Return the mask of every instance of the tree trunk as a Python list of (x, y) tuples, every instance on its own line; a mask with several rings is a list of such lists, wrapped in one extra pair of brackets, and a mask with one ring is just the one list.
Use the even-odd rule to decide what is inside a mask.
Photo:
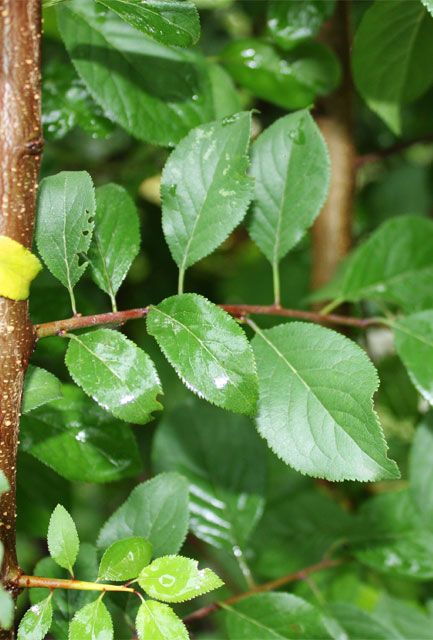
[[(40, 50), (41, 28), (40, 0), (0, 0), (0, 55), (1, 63), (0, 86), (0, 235), (8, 236), (31, 249), (35, 214), (35, 202), (42, 143), (40, 108)], [(9, 582), (19, 571), (15, 550), (16, 486), (16, 458), (23, 379), (34, 344), (34, 331), (29, 319), (27, 301), (15, 301), (0, 297), (0, 467), (9, 481), (10, 489), (0, 500), (0, 537), (4, 547), (4, 560), (1, 572), (2, 583), (10, 588)], [(14, 632), (0, 631), (0, 638), (4, 640), (14, 638)]]

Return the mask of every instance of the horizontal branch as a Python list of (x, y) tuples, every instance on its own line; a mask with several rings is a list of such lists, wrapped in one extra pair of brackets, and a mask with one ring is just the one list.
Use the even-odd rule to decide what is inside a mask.
[(68, 579), (59, 579), (43, 577), (23, 575), (20, 575), (15, 581), (16, 585), (21, 588), (37, 588), (60, 589), (72, 590), (93, 591), (98, 591), (102, 592), (106, 591), (135, 593), (135, 589), (125, 586), (90, 582)]
[(384, 149), (358, 156), (356, 160), (356, 167), (358, 168), (370, 163), (381, 161), (389, 157), (403, 152), (410, 148), (419, 144), (428, 144), (433, 142), (433, 134), (429, 134), (415, 139), (399, 142), (389, 147)]
[[(385, 323), (381, 318), (363, 318), (349, 317), (332, 314), (324, 314), (294, 309), (287, 309), (279, 306), (245, 305), (218, 305), (234, 317), (241, 318), (250, 315), (263, 315), (283, 317), (309, 321), (324, 324), (347, 326), (359, 328), (364, 328), (372, 326), (379, 326)], [(68, 319), (53, 321), (36, 325), (35, 330), (38, 339), (51, 336), (62, 335), (68, 332), (85, 328), (107, 325), (121, 325), (130, 320), (142, 318), (147, 315), (149, 307), (85, 316), (77, 315)]]
[(345, 561), (342, 559), (336, 559), (326, 558), (324, 560), (298, 571), (257, 586), (245, 592), (230, 597), (223, 601), (210, 604), (195, 611), (184, 618), (184, 622), (187, 624), (206, 617), (222, 608), (230, 606), (254, 594), (272, 591), (293, 582), (304, 579), (313, 573), (338, 566)]

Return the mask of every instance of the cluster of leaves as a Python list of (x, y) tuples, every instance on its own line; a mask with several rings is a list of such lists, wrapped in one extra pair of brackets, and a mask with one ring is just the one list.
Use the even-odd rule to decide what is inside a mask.
[[(102, 555), (97, 573), (93, 578), (99, 581), (138, 583), (149, 598), (145, 600), (138, 592), (133, 592), (140, 598), (141, 603), (136, 614), (135, 625), (138, 637), (142, 640), (161, 637), (183, 640), (189, 637), (182, 622), (167, 603), (177, 603), (186, 601), (220, 587), (223, 583), (210, 569), (199, 570), (197, 562), (185, 557), (174, 555), (159, 557), (152, 561), (153, 545), (149, 540), (143, 537), (134, 536), (120, 539), (109, 545)], [(77, 608), (66, 633), (69, 640), (93, 640), (100, 637), (109, 640), (114, 638), (112, 618), (109, 611), (103, 602), (103, 598), (111, 586), (106, 584), (84, 583), (77, 581), (74, 586), (83, 590), (75, 604)], [(63, 594), (58, 596), (52, 589), (47, 597), (44, 588), (33, 591), (31, 597), (33, 605), (22, 618), (18, 631), (18, 640), (42, 640), (52, 628), (63, 628), (64, 608), (68, 606)], [(67, 510), (58, 504), (50, 519), (47, 540), (51, 559), (41, 560), (39, 567), (45, 569), (52, 566), (52, 560), (59, 567), (68, 571), (74, 579), (73, 569), (79, 555), (80, 543), (75, 524)], [(92, 556), (96, 561), (96, 551), (89, 546), (86, 550), (87, 560)], [(91, 591), (99, 588), (101, 593), (95, 601)], [(114, 526), (112, 518), (107, 525), (112, 534)], [(147, 526), (155, 526), (154, 522), (148, 520)], [(156, 532), (150, 531), (153, 540)], [(91, 569), (87, 565), (86, 573)]]

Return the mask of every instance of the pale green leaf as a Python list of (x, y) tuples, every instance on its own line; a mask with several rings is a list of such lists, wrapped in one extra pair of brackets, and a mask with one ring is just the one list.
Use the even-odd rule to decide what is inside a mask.
[(181, 620), (168, 605), (150, 600), (143, 602), (139, 609), (136, 619), (136, 629), (139, 640), (188, 640), (189, 636), (186, 628)]
[(106, 114), (137, 138), (156, 144), (173, 146), (195, 126), (214, 117), (214, 112), (205, 60), (198, 53), (162, 45), (149, 38), (97, 3), (86, 0), (71, 0), (58, 6), (59, 28), (67, 49), (79, 74), (86, 84), (95, 100), (102, 106)]
[(252, 179), (246, 175), (248, 164), (247, 152), (249, 144), (251, 121), (251, 115), (245, 112), (228, 118), (197, 127), (183, 140), (172, 153), (163, 170), (161, 188), (164, 233), (171, 252), (182, 274), (188, 267), (207, 255), (222, 243), (230, 233), (243, 219), (252, 196)]
[(186, 386), (199, 396), (219, 406), (235, 412), (249, 414), (254, 413), (257, 399), (257, 379), (253, 352), (244, 332), (232, 317), (223, 310), (197, 294), (184, 294), (167, 298), (157, 306), (152, 306), (147, 317), (148, 332), (155, 337), (164, 354)]
[(4, 470), (0, 470), (0, 495), (8, 491), (9, 491), (10, 487), (9, 483), (3, 471)]
[(352, 61), (354, 77), (357, 88), (372, 110), (376, 111), (398, 133), (400, 129), (395, 118), (390, 118), (390, 109), (394, 109), (401, 104), (411, 102), (423, 94), (433, 84), (433, 67), (425, 62), (433, 57), (433, 20), (421, 3), (404, 0), (395, 0), (388, 2), (377, 0), (367, 9), (355, 36)]
[(50, 628), (52, 620), (52, 593), (46, 599), (32, 606), (24, 615), (20, 623), (17, 636), (18, 640), (43, 640), (48, 632)]
[(377, 606), (374, 611), (374, 616), (390, 628), (396, 637), (400, 640), (403, 638), (417, 638), (417, 640), (431, 640), (431, 629), (433, 620), (426, 610), (413, 602), (394, 597), (385, 592), (381, 596)]
[(223, 548), (232, 554), (235, 547), (240, 553), (263, 512), (266, 474), (265, 446), (248, 419), (214, 407), (193, 397), (188, 404), (178, 405), (169, 413), (164, 414), (154, 440), (153, 459), (157, 469), (168, 471), (177, 471), (188, 479), (190, 486), (191, 529), (197, 537), (218, 548)]
[(433, 253), (431, 249), (433, 242), (433, 221), (417, 216), (400, 216), (386, 222), (378, 229), (346, 259), (332, 281), (312, 297), (317, 300), (334, 299), (356, 301), (364, 299), (385, 301), (411, 311), (433, 307)]
[(329, 610), (329, 614), (336, 620), (346, 635), (347, 640), (402, 640), (401, 636), (393, 632), (393, 629), (370, 613), (359, 608), (349, 603), (337, 602), (339, 603), (331, 603)]
[(286, 116), (277, 120), (261, 134), (253, 146), (251, 173), (255, 179), (255, 184), (253, 214), (250, 225), (250, 234), (261, 250), (272, 264), (277, 264), (302, 237), (317, 216), (326, 198), (330, 176), (330, 165), (328, 153), (324, 141), (318, 128), (308, 111), (301, 111)]
[(380, 424), (372, 406), (372, 397), (379, 385), (375, 368), (361, 348), (340, 334), (320, 326), (297, 322), (282, 325), (263, 331), (259, 330), (253, 342), (259, 377), (259, 401), (257, 423), (260, 434), (266, 439), (273, 451), (289, 465), (306, 474), (335, 481), (350, 480), (369, 481), (399, 477), (397, 465), (385, 455), (387, 448)]
[(14, 615), (14, 602), (10, 593), (6, 591), (0, 586), (0, 629), (8, 630), (12, 626)]
[(163, 43), (179, 46), (189, 46), (196, 43), (200, 35), (200, 25), (198, 13), (194, 3), (187, 0), (96, 0), (101, 4), (116, 12), (121, 18), (150, 37)]
[(410, 454), (410, 490), (414, 501), (426, 525), (431, 527), (433, 522), (433, 466), (431, 463), (433, 455), (433, 413), (430, 411), (423, 419), (421, 423), (417, 427)]
[(115, 184), (107, 184), (96, 189), (96, 207), (95, 226), (92, 241), (89, 252), (89, 259), (92, 275), (97, 285), (111, 297), (112, 302), (134, 259), (139, 252), (140, 242), (139, 220), (134, 202), (123, 188)]
[(51, 373), (41, 368), (30, 365), (26, 373), (24, 384), (22, 406), (22, 413), (26, 414), (47, 403), (62, 397), (61, 384), (59, 380)]
[(149, 356), (121, 333), (108, 329), (98, 329), (98, 330), (77, 336), (72, 334), (65, 361), (72, 378), (90, 396), (104, 408), (120, 419), (144, 425), (152, 419), (152, 412), (163, 408), (156, 398), (162, 391), (157, 373)]
[(113, 633), (113, 627), (110, 613), (99, 597), (97, 600), (85, 606), (76, 613), (70, 624), (68, 640), (112, 640), (114, 636)]
[(249, 596), (234, 605), (223, 607), (226, 611), (226, 623), (229, 640), (319, 640), (326, 640), (332, 637), (325, 626), (320, 612), (306, 601), (292, 594), (286, 593), (268, 593)]
[(78, 387), (71, 385), (62, 385), (63, 398), (45, 405), (22, 417), (21, 422), (21, 449), (29, 453), (67, 479), (74, 482), (110, 482), (137, 475), (142, 469), (141, 456), (132, 429), (103, 410), (83, 393)]
[(135, 487), (127, 499), (107, 521), (100, 532), (97, 545), (104, 550), (115, 541), (134, 536), (141, 536), (147, 539), (152, 545), (155, 556), (178, 552), (185, 538), (188, 529), (189, 519), (188, 484), (184, 478), (176, 473), (163, 473), (150, 480)]
[(138, 581), (140, 587), (152, 598), (170, 603), (183, 602), (195, 598), (220, 587), (224, 584), (215, 573), (207, 568), (199, 570), (197, 561), (192, 559), (181, 556), (172, 555), (158, 558), (141, 571)]
[(47, 539), (49, 552), (54, 561), (61, 567), (66, 569), (72, 574), (72, 570), (78, 555), (79, 547), (79, 539), (75, 524), (72, 518), (68, 512), (60, 503), (56, 507), (51, 516), (48, 531)]
[(145, 538), (139, 537), (130, 537), (113, 543), (104, 553), (99, 568), (98, 579), (109, 581), (124, 581), (136, 578), (144, 567), (148, 565), (152, 556), (152, 545)]
[(95, 208), (95, 197), (93, 184), (90, 176), (87, 172), (65, 171), (46, 178), (41, 182), (39, 190), (36, 235), (38, 249), (45, 263), (54, 276), (67, 288), (73, 302), (73, 289), (81, 277), (87, 266), (86, 262), (82, 263), (81, 256), (87, 252), (91, 241)]
[(395, 319), (392, 325), (394, 330), (396, 350), (407, 370), (412, 381), (418, 390), (430, 404), (433, 404), (433, 372), (431, 364), (433, 356), (433, 310), (428, 310), (404, 317)]

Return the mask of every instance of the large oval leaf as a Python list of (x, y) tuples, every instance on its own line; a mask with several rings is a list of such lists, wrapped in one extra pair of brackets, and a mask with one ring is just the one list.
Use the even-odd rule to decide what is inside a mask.
[(181, 620), (168, 605), (150, 600), (144, 602), (140, 607), (136, 619), (136, 629), (139, 640), (189, 640), (189, 635), (185, 626)]
[(100, 596), (95, 602), (86, 605), (81, 609), (75, 613), (74, 617), (70, 623), (69, 630), (68, 640), (113, 640), (113, 627), (110, 613), (101, 599)]
[(378, 378), (374, 367), (365, 354), (357, 345), (336, 332), (319, 326), (295, 322), (263, 331), (259, 330), (253, 341), (259, 376), (259, 404), (257, 422), (259, 431), (279, 457), (296, 469), (306, 474), (331, 480), (354, 480), (367, 481), (399, 477), (397, 465), (385, 455), (387, 449), (382, 430), (372, 406), (372, 397), (378, 386)]
[(183, 294), (168, 298), (155, 307), (151, 307), (147, 319), (148, 332), (155, 337), (163, 352), (187, 387), (200, 396), (217, 405), (237, 413), (254, 414), (257, 397), (257, 379), (252, 349), (243, 331), (233, 318), (220, 308), (197, 294)]
[(135, 536), (114, 542), (104, 553), (100, 565), (98, 575), (98, 580), (115, 581), (124, 581), (137, 578), (142, 569), (148, 565), (152, 556), (152, 545), (145, 538)]
[(72, 335), (65, 359), (66, 364), (73, 379), (90, 396), (104, 408), (120, 419), (144, 425), (152, 419), (152, 412), (162, 408), (156, 397), (162, 392), (157, 373), (149, 356), (123, 335), (111, 329), (100, 329), (80, 336)]

